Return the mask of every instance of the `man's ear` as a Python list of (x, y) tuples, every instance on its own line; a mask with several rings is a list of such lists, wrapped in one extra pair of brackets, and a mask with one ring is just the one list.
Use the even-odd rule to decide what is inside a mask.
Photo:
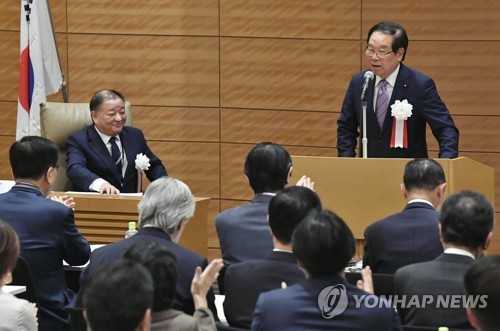
[(141, 331), (149, 331), (151, 328), (151, 309), (147, 309), (143, 317), (136, 330)]
[(474, 313), (470, 307), (467, 307), (466, 310), (467, 316), (472, 327), (473, 327), (477, 330), (480, 330), (480, 327), (476, 317)]
[(292, 176), (293, 170), (293, 166), (291, 166), (288, 173), (287, 178), (287, 182), (288, 184)]
[(488, 248), (491, 241), (491, 240), (493, 233), (494, 232), (490, 232), (487, 237), (485, 242), (482, 248), (484, 249), (482, 250), (487, 250), (487, 248)]
[(406, 200), (408, 196), (408, 194), (405, 187), (404, 183), (401, 183), (400, 188), (403, 195)]

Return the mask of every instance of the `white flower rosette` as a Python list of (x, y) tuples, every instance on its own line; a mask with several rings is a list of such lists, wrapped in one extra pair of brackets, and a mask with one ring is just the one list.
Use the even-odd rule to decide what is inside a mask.
[(148, 157), (141, 153), (137, 155), (135, 161), (135, 167), (137, 171), (136, 192), (142, 192), (142, 174), (149, 169), (150, 165), (150, 161)]
[(390, 146), (392, 148), (408, 148), (407, 118), (411, 117), (413, 107), (406, 99), (402, 101), (396, 100), (395, 102), (391, 107), (391, 115), (394, 117), (392, 130)]

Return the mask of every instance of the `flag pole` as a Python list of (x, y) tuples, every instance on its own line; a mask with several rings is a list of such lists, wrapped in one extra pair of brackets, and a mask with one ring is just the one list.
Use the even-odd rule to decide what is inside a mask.
[(52, 30), (55, 46), (60, 72), (62, 79), (61, 92), (62, 90), (63, 99), (64, 103), (68, 103), (69, 101), (67, 93), (66, 83), (63, 69), (62, 69), (58, 47), (55, 30), (54, 27), (51, 12), (49, 0), (45, 0), (47, 5), (49, 19)]

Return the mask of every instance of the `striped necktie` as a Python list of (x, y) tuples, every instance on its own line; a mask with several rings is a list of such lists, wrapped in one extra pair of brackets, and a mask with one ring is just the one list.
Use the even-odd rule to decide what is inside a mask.
[(381, 128), (382, 128), (384, 123), (384, 119), (385, 119), (388, 107), (389, 98), (387, 90), (387, 84), (388, 84), (386, 80), (382, 80), (379, 84), (379, 87), (377, 95), (376, 108), (376, 112), (375, 112), (380, 129)]

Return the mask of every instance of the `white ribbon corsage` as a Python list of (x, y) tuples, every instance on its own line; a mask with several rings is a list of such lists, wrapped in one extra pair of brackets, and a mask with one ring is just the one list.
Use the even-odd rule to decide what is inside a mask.
[(402, 101), (396, 100), (395, 102), (391, 107), (391, 115), (394, 117), (392, 131), (390, 145), (391, 148), (408, 148), (407, 118), (411, 117), (413, 107), (406, 99)]
[(135, 168), (140, 171), (143, 172), (148, 170), (150, 166), (149, 159), (149, 158), (141, 153), (139, 154), (137, 154), (135, 161)]

